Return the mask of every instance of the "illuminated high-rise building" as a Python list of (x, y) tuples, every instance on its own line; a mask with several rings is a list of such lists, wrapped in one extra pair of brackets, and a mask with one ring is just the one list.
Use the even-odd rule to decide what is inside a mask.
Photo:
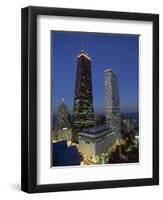
[(105, 75), (105, 92), (106, 108), (106, 123), (112, 128), (113, 132), (114, 130), (117, 134), (119, 138), (120, 136), (121, 125), (120, 110), (119, 93), (118, 78), (116, 74), (110, 69), (108, 69), (104, 71)]
[(78, 135), (80, 131), (84, 128), (88, 128), (94, 126), (94, 111), (93, 104), (92, 85), (91, 65), (91, 58), (84, 52), (82, 47), (80, 54), (78, 55), (77, 62), (76, 82), (75, 87), (74, 106), (73, 111), (73, 115), (74, 119), (73, 120), (73, 138), (74, 142), (78, 142)]
[(68, 109), (64, 102), (64, 99), (62, 99), (62, 103), (58, 108), (57, 118), (55, 126), (55, 130), (58, 131), (63, 130), (65, 128), (69, 128), (70, 126), (69, 116)]

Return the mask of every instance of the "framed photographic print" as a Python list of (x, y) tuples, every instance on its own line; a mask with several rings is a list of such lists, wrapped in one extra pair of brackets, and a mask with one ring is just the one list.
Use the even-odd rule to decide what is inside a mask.
[(106, 188), (153, 185), (159, 185), (159, 16), (155, 14), (133, 13), (105, 11), (39, 7), (30, 6), (22, 9), (22, 118), (22, 147), (21, 166), (22, 190), (29, 193), (74, 190)]

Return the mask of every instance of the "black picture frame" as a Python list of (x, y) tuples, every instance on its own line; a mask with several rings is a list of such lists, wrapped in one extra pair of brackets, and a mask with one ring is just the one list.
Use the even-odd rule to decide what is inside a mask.
[[(29, 193), (46, 192), (63, 191), (74, 190), (93, 189), (106, 188), (125, 187), (136, 186), (159, 185), (159, 14), (132, 13), (124, 12), (103, 11), (95, 10), (69, 9), (63, 8), (38, 7), (30, 6), (30, 7), (22, 8), (21, 15), (21, 78), (22, 76), (21, 84), (21, 190)], [(37, 185), (37, 15), (47, 15), (79, 17), (97, 18), (130, 20), (147, 21), (151, 21), (153, 24), (153, 178), (145, 178), (125, 180), (101, 181), (92, 182), (72, 183), (57, 184)]]

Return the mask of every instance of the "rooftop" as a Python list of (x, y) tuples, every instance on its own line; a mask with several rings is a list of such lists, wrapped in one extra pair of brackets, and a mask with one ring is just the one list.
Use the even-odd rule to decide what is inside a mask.
[(110, 127), (105, 125), (106, 126), (99, 127), (95, 127), (87, 128), (82, 130), (83, 133), (94, 134), (98, 134), (106, 130), (112, 129)]
[(107, 68), (109, 69), (104, 70), (104, 72), (113, 72), (111, 68)]
[(78, 58), (82, 56), (83, 56), (89, 60), (91, 60), (91, 59), (86, 53), (82, 52), (78, 55)]

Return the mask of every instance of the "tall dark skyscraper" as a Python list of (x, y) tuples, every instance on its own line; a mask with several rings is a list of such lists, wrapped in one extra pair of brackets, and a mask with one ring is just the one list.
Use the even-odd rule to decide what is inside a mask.
[(91, 65), (91, 59), (82, 49), (79, 55), (78, 54), (77, 63), (76, 81), (75, 88), (74, 104), (73, 113), (74, 118), (73, 123), (73, 138), (74, 142), (78, 142), (78, 133), (84, 128), (86, 128), (94, 126), (94, 111), (93, 104), (92, 85)]

